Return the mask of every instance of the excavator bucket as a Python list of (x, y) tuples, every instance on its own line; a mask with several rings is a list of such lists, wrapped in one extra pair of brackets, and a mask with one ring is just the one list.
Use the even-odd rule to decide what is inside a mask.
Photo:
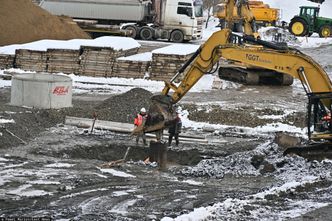
[(175, 122), (176, 118), (176, 112), (172, 102), (172, 98), (170, 96), (164, 95), (156, 95), (151, 97), (151, 104), (148, 111), (148, 116), (141, 126), (138, 127), (133, 130), (132, 134), (135, 135), (139, 134), (143, 132), (153, 132), (163, 130), (163, 129), (168, 127)]

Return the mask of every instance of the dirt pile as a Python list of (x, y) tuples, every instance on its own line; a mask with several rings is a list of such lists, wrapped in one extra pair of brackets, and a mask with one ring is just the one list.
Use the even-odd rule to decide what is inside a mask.
[(152, 95), (152, 93), (146, 90), (139, 88), (135, 88), (123, 94), (110, 97), (104, 101), (98, 106), (97, 105), (97, 110), (98, 118), (101, 119), (120, 122), (133, 123), (134, 118), (141, 108), (145, 107), (147, 110), (150, 105), (150, 98)]
[(0, 39), (0, 46), (12, 44), (17, 44), (30, 42), (43, 39), (68, 40), (68, 39), (81, 38), (86, 39), (90, 37), (75, 24), (70, 18), (64, 17), (59, 17), (52, 15), (43, 9), (33, 4), (31, 0), (0, 0), (0, 28), (1, 32)]

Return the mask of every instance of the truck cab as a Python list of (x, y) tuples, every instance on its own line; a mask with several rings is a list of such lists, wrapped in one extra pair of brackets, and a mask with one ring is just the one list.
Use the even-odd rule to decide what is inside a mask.
[(165, 2), (165, 8), (164, 15), (162, 17), (164, 32), (162, 32), (161, 37), (170, 39), (171, 41), (178, 42), (200, 39), (202, 38), (203, 16), (202, 1), (200, 0), (192, 1), (194, 0), (169, 0)]

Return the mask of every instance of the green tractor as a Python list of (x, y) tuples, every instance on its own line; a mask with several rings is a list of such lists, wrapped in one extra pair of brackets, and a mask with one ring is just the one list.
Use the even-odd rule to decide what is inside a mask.
[(289, 26), (289, 31), (296, 36), (311, 36), (314, 32), (318, 33), (320, 37), (330, 37), (332, 34), (332, 19), (329, 18), (319, 17), (319, 13), (320, 7), (315, 7), (304, 6), (300, 7), (300, 14), (292, 18), (290, 23)]

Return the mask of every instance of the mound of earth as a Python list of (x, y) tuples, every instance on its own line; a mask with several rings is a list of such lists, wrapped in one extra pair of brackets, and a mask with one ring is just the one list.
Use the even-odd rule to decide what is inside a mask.
[(78, 38), (79, 39), (87, 39), (91, 37), (79, 28), (76, 23), (69, 18), (65, 17), (60, 17), (52, 15), (48, 12), (34, 4), (29, 0), (0, 0), (0, 28), (1, 32), (0, 39), (0, 46), (12, 44), (17, 44), (30, 42), (43, 39), (65, 40)]
[(189, 111), (188, 119), (199, 122), (208, 122), (212, 124), (223, 124), (227, 125), (240, 126), (253, 127), (262, 126), (270, 123), (281, 122), (287, 124), (292, 125), (303, 128), (306, 127), (305, 113), (297, 112), (299, 113), (293, 113), (286, 116), (281, 119), (277, 118), (276, 119), (263, 117), (264, 116), (280, 116), (285, 114), (284, 111), (268, 109), (268, 108), (262, 110), (253, 108), (247, 107), (231, 110), (224, 110), (217, 106), (211, 106), (204, 108), (200, 107), (199, 109), (196, 105), (188, 104), (182, 106), (183, 108)]
[(125, 93), (110, 97), (104, 101), (97, 107), (98, 111), (97, 109), (98, 118), (101, 119), (120, 122), (133, 123), (134, 119), (136, 115), (142, 107), (148, 108), (150, 105), (150, 100), (152, 93), (148, 91), (141, 88), (135, 88)]

